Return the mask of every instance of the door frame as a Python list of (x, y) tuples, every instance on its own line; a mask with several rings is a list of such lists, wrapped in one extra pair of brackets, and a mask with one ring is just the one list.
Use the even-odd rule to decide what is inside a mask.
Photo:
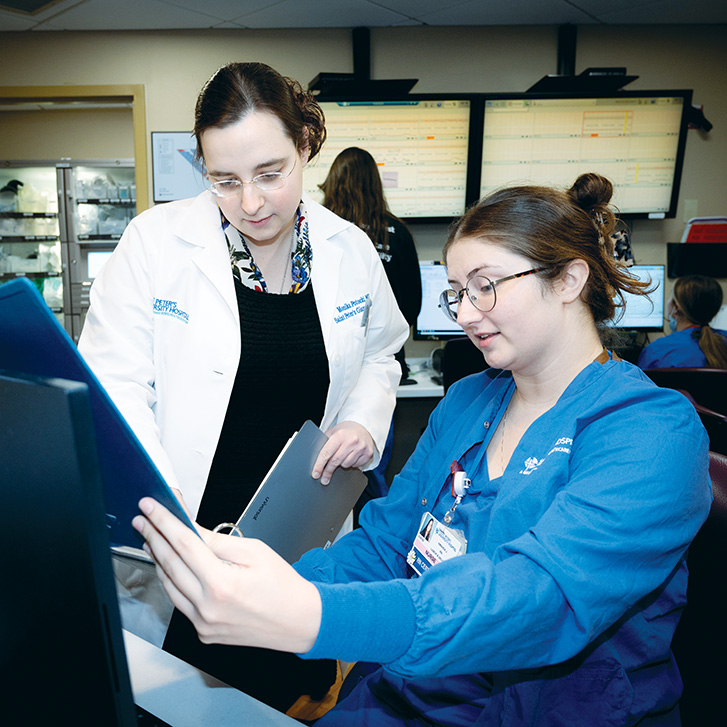
[(117, 85), (19, 86), (0, 86), (0, 102), (15, 101), (77, 101), (81, 100), (107, 102), (111, 99), (131, 103), (132, 108), (134, 163), (137, 195), (136, 208), (138, 213), (149, 207), (149, 180), (145, 98), (145, 88), (143, 84), (121, 84)]

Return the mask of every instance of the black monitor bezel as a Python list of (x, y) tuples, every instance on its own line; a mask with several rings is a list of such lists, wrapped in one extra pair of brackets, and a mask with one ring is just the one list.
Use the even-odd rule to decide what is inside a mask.
[(667, 276), (670, 280), (689, 275), (699, 274), (719, 279), (727, 279), (727, 241), (723, 242), (667, 242)]

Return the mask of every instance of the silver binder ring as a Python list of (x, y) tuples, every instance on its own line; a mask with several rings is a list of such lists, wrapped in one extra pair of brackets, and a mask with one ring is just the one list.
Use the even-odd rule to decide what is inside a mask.
[(221, 523), (213, 528), (213, 533), (220, 533), (224, 534), (238, 537), (242, 538), (243, 536), (242, 532), (235, 523)]

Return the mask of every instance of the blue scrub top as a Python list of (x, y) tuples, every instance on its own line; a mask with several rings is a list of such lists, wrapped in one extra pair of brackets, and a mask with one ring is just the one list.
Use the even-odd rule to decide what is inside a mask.
[[(699, 345), (698, 334), (700, 327), (692, 327), (671, 334), (658, 339), (648, 345), (642, 350), (637, 363), (641, 369), (685, 367), (706, 367), (706, 358)], [(714, 333), (721, 335), (724, 339), (727, 347), (727, 331), (713, 329)]]
[[(706, 434), (691, 404), (677, 392), (656, 387), (636, 366), (620, 361), (593, 362), (577, 376), (553, 408), (536, 420), (522, 437), (501, 478), (489, 479), (484, 451), (515, 388), (509, 373), (488, 371), (455, 383), (433, 414), (417, 448), (386, 497), (371, 501), (361, 513), (361, 526), (327, 550), (307, 553), (295, 567), (318, 587), (322, 602), (322, 621), (317, 642), (305, 658), (329, 657), (384, 664), (320, 721), (320, 725), (382, 725), (426, 724), (467, 725), (636, 724), (642, 717), (670, 712), (677, 703), (682, 685), (669, 647), (687, 593), (686, 549), (708, 514), (711, 501)], [(413, 578), (406, 559), (425, 512), (431, 511), (441, 522), (452, 503), (449, 465), (456, 459), (472, 477), (472, 486), (457, 509), (451, 528), (461, 528), (468, 540), (468, 551)]]

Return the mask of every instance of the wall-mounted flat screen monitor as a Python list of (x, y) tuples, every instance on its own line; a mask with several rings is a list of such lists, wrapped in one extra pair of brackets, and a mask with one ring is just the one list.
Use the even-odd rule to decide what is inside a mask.
[[(304, 188), (313, 199), (320, 202), (323, 196), (318, 186), (324, 181), (333, 161), (342, 150), (351, 146), (363, 148), (370, 152), (379, 167), (387, 202), (394, 215), (412, 221), (447, 221), (462, 214), (470, 198), (476, 197), (476, 175), (468, 180), (468, 160), (472, 101), (468, 98), (411, 95), (401, 100), (319, 100), (326, 119), (327, 139), (318, 157), (306, 166), (304, 173)], [(468, 182), (473, 193), (468, 196)]]
[(152, 158), (153, 198), (154, 203), (165, 202), (195, 197), (207, 188), (204, 165), (195, 158), (196, 142), (194, 135), (189, 132), (151, 132)]
[(665, 318), (664, 314), (665, 300), (664, 284), (665, 280), (665, 267), (661, 265), (634, 265), (628, 269), (629, 273), (638, 280), (650, 282), (653, 289), (647, 296), (624, 293), (625, 307), (618, 309), (614, 320), (606, 323), (612, 327), (626, 330), (643, 331), (663, 331)]
[(596, 172), (610, 179), (614, 186), (613, 203), (622, 215), (657, 218), (675, 217), (687, 129), (687, 112), (691, 103), (691, 90), (620, 92), (611, 95), (535, 94), (506, 94), (484, 97), (480, 195), (500, 187), (528, 183), (570, 187), (579, 175), (586, 172)]
[(705, 242), (667, 243), (667, 273), (669, 278), (676, 278), (695, 274), (704, 275), (716, 278), (727, 278), (727, 241), (723, 242)]
[(440, 261), (423, 261), (419, 262), (422, 287), (422, 306), (416, 322), (413, 336), (415, 340), (447, 340), (451, 338), (465, 336), (462, 328), (448, 317), (439, 306), (439, 296), (446, 288), (451, 287), (448, 281), (446, 265)]

